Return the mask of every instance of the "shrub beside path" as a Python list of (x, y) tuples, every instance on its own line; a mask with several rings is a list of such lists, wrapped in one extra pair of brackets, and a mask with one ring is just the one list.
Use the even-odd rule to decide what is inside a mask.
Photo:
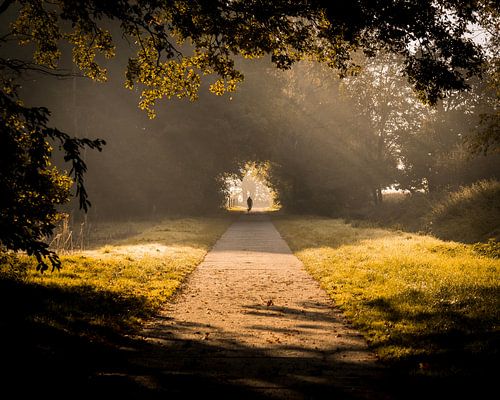
[(140, 348), (124, 349), (127, 362), (127, 380), (162, 397), (169, 395), (173, 398), (191, 398), (198, 396), (207, 398), (296, 399), (388, 399), (386, 370), (379, 365), (374, 354), (369, 351), (362, 336), (352, 328), (316, 281), (311, 278), (283, 240), (266, 215), (257, 213), (243, 216), (227, 230), (161, 315), (149, 322), (141, 333), (142, 341)]

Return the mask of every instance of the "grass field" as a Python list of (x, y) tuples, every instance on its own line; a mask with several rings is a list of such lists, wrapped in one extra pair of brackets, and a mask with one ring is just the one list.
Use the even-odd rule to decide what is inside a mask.
[[(497, 242), (468, 245), (400, 231), (349, 225), (337, 219), (275, 215), (272, 220), (292, 249), (354, 325), (363, 333), (380, 358), (393, 367), (400, 376), (450, 383), (455, 389), (453, 399), (463, 390), (457, 383), (468, 384), (474, 388), (492, 383), (497, 369), (500, 310), (500, 250)], [(123, 363), (121, 350), (137, 339), (133, 335), (144, 319), (156, 313), (201, 260), (232, 220), (230, 216), (209, 218), (174, 218), (155, 223), (145, 222), (110, 224), (93, 227), (92, 240), (85, 252), (63, 255), (62, 271), (42, 274), (35, 272), (33, 262), (26, 257), (0, 256), (0, 301), (1, 306), (0, 333), (3, 368), (7, 369), (6, 380), (29, 376), (33, 387), (50, 386), (52, 377), (58, 375), (57, 387), (62, 392), (87, 385), (86, 379), (98, 370), (119, 369)], [(439, 391), (441, 399), (448, 391), (448, 387)], [(414, 398), (422, 398), (414, 392)]]
[(99, 387), (95, 387), (89, 377), (108, 368), (119, 369), (125, 364), (121, 349), (136, 345), (140, 339), (134, 336), (144, 319), (156, 313), (200, 262), (231, 221), (231, 217), (224, 216), (213, 218), (184, 218), (166, 219), (158, 223), (146, 222), (105, 224), (100, 227), (93, 227), (93, 240), (90, 244), (91, 250), (62, 256), (62, 269), (53, 273), (47, 272), (42, 275), (35, 271), (33, 260), (0, 253), (0, 353), (3, 357), (0, 372), (9, 391), (19, 391), (28, 395), (41, 393), (59, 398), (66, 397), (77, 391), (82, 395), (93, 390), (103, 396)]
[(8, 314), (16, 319), (25, 319), (56, 328), (92, 335), (102, 331), (117, 331), (131, 329), (142, 319), (158, 311), (161, 306), (175, 291), (186, 277), (202, 260), (206, 253), (228, 226), (230, 218), (189, 218), (167, 219), (159, 223), (125, 223), (103, 224), (101, 231), (97, 228), (94, 236), (97, 243), (103, 243), (103, 237), (113, 237), (113, 231), (122, 237), (125, 231), (137, 233), (90, 250), (62, 256), (62, 269), (58, 271), (41, 274), (35, 271), (33, 261), (25, 257), (19, 257), (14, 263), (12, 257), (4, 256), (0, 276), (2, 305), (8, 304)]
[(437, 377), (491, 376), (497, 367), (500, 309), (500, 271), (499, 244), (493, 242), (477, 246), (442, 241), (432, 237), (382, 229), (354, 227), (339, 220), (313, 217), (284, 217), (274, 218), (275, 225), (310, 273), (314, 276), (351, 321), (366, 337), (370, 345), (385, 362), (410, 375)]

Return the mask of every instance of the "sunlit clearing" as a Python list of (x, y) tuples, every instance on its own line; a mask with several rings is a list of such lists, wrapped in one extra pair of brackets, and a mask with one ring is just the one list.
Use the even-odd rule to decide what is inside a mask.
[(199, 249), (188, 246), (166, 246), (160, 243), (148, 243), (146, 244), (124, 245), (119, 245), (115, 246), (107, 245), (97, 250), (89, 250), (82, 252), (86, 255), (101, 259), (114, 258), (118, 256), (127, 257), (131, 257), (139, 259), (146, 257), (161, 258), (167, 256), (174, 256), (184, 252), (195, 251)]
[(58, 233), (60, 240), (51, 242), (51, 249), (57, 250), (61, 254), (78, 254), (83, 256), (106, 261), (115, 260), (134, 260), (174, 258), (187, 254), (203, 256), (210, 247), (205, 243), (212, 243), (214, 234), (219, 235), (227, 227), (227, 223), (216, 218), (203, 217), (191, 218), (172, 218), (159, 221), (137, 221), (105, 222), (94, 224), (90, 228), (82, 227), (80, 234), (73, 232), (67, 223)]
[[(231, 175), (225, 178), (226, 204), (226, 208), (230, 210), (248, 210), (260, 212), (273, 210), (279, 208), (275, 201), (275, 193), (267, 181), (267, 175), (269, 167), (268, 163), (259, 164), (252, 162), (248, 162), (242, 168), (239, 175)], [(251, 207), (249, 207), (248, 199), (251, 199)]]

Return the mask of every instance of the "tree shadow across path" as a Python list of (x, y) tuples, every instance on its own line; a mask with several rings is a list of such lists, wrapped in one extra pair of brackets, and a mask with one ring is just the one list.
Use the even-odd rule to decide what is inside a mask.
[[(321, 399), (325, 398), (340, 399), (380, 399), (389, 398), (380, 393), (386, 393), (378, 366), (373, 366), (373, 370), (367, 370), (366, 366), (352, 361), (343, 361), (341, 355), (342, 351), (356, 351), (356, 348), (306, 350), (301, 347), (274, 344), (268, 348), (257, 347), (245, 344), (224, 332), (211, 330), (208, 337), (204, 333), (207, 327), (202, 324), (194, 324), (168, 319), (167, 325), (157, 324), (154, 330), (148, 332), (147, 340), (133, 342), (123, 351), (128, 354), (126, 366), (102, 371), (93, 380), (93, 391), (113, 393), (126, 386), (129, 395), (131, 390), (138, 394), (147, 393), (148, 398), (194, 398), (251, 399)], [(198, 337), (186, 341), (186, 336)], [(336, 357), (336, 362), (325, 361)], [(363, 385), (358, 383), (363, 378)]]
[[(89, 324), (66, 325), (63, 320), (47, 323), (47, 304), (40, 300), (48, 296), (70, 304), (79, 298), (79, 307), (75, 312), (97, 313), (98, 307), (110, 317), (119, 318), (129, 312), (131, 303), (115, 299), (112, 307), (105, 306), (114, 294), (97, 299), (88, 292), (75, 288), (61, 291), (57, 288), (42, 289), (31, 286), (12, 288), (3, 281), (1, 289), (2, 311), (1, 338), (2, 370), (1, 378), (3, 393), (12, 393), (12, 398), (31, 396), (54, 398), (65, 398), (73, 394), (94, 398), (175, 399), (205, 398), (232, 399), (408, 399), (446, 399), (485, 398), (482, 391), (491, 384), (496, 366), (489, 364), (483, 378), (465, 377), (463, 381), (444, 377), (407, 377), (396, 370), (387, 371), (376, 365), (370, 368), (342, 357), (346, 353), (359, 349), (347, 346), (320, 350), (299, 348), (278, 343), (270, 343), (268, 349), (252, 346), (204, 324), (175, 320), (167, 315), (156, 317), (142, 335), (128, 335), (111, 330), (103, 331)], [(264, 332), (288, 333), (265, 321), (284, 314), (294, 319), (296, 330), (323, 328), (323, 322), (332, 322), (319, 311), (323, 306), (307, 302), (308, 315), (294, 308), (254, 304), (242, 312), (257, 313), (262, 317), (260, 326), (248, 327)]]
[[(168, 309), (151, 320), (141, 332), (121, 330), (119, 321), (136, 315), (134, 310), (141, 307), (142, 298), (119, 299), (114, 293), (104, 291), (98, 296), (82, 287), (42, 288), (22, 282), (0, 282), (0, 300), (2, 305), (1, 340), (3, 390), (20, 398), (29, 396), (63, 398), (76, 394), (90, 398), (181, 399), (199, 398), (236, 399), (426, 399), (445, 399), (486, 398), (482, 391), (491, 386), (496, 367), (485, 368), (483, 377), (459, 375), (453, 378), (429, 375), (407, 376), (407, 369), (387, 368), (366, 356), (366, 344), (329, 301), (319, 301), (310, 297), (313, 291), (300, 291), (310, 278), (297, 269), (289, 271), (271, 261), (279, 254), (267, 252), (254, 267), (242, 262), (239, 268), (220, 262), (218, 255), (201, 266), (174, 301), (180, 307), (185, 307), (184, 313), (175, 313)], [(90, 320), (82, 322), (78, 314), (87, 314), (108, 320), (110, 329), (102, 329)], [(396, 321), (403, 317), (383, 302), (369, 305), (386, 311)], [(70, 306), (55, 312), (53, 303), (43, 299), (51, 299)], [(238, 284), (264, 291), (244, 292)], [(289, 295), (284, 292), (292, 285), (299, 285)], [(201, 295), (211, 278), (213, 285)], [(247, 301), (237, 304), (233, 302), (245, 296)], [(242, 318), (227, 318), (228, 313)], [(440, 341), (445, 343), (447, 338), (441, 334)], [(225, 317), (229, 320), (226, 324), (219, 324)], [(271, 262), (265, 269), (261, 262)], [(259, 299), (258, 293), (269, 296)], [(239, 246), (232, 242), (235, 252)], [(206, 303), (212, 295), (211, 306)]]
[[(43, 296), (51, 296), (70, 303), (77, 297), (82, 301), (77, 312), (97, 313), (94, 301), (100, 301), (105, 305), (107, 296), (98, 299), (78, 290), (40, 289), (29, 285), (23, 289), (23, 298), (13, 298), (17, 303), (9, 313), (3, 314), (1, 341), (2, 355), (2, 390), (17, 399), (35, 395), (42, 398), (64, 398), (76, 394), (92, 398), (127, 398), (146, 399), (167, 398), (272, 399), (277, 398), (296, 399), (319, 399), (323, 398), (356, 399), (387, 398), (377, 395), (383, 382), (376, 379), (380, 371), (375, 367), (373, 371), (353, 362), (343, 360), (340, 353), (358, 350), (354, 348), (314, 350), (274, 343), (265, 349), (245, 344), (221, 331), (211, 330), (211, 337), (205, 337), (207, 325), (158, 316), (152, 321), (146, 336), (119, 334), (112, 330), (106, 331), (98, 330), (90, 324), (70, 324), (48, 318), (47, 303), (41, 302), (30, 308), (29, 300), (40, 301)], [(254, 305), (251, 310), (268, 310), (266, 319), (274, 312), (291, 312), (280, 308)], [(130, 303), (114, 304), (113, 313), (126, 313)], [(292, 312), (293, 317), (302, 320), (303, 312)], [(337, 361), (324, 363), (326, 359), (334, 357)], [(267, 331), (274, 329), (270, 325), (261, 327)], [(3, 285), (3, 295), (10, 290)], [(358, 379), (363, 379), (363, 385), (359, 385)]]

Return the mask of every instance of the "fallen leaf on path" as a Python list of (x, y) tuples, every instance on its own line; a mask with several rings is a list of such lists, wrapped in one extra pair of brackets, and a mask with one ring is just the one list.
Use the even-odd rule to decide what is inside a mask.
[(419, 369), (423, 370), (427, 370), (430, 369), (430, 364), (426, 362), (423, 362), (419, 363)]

